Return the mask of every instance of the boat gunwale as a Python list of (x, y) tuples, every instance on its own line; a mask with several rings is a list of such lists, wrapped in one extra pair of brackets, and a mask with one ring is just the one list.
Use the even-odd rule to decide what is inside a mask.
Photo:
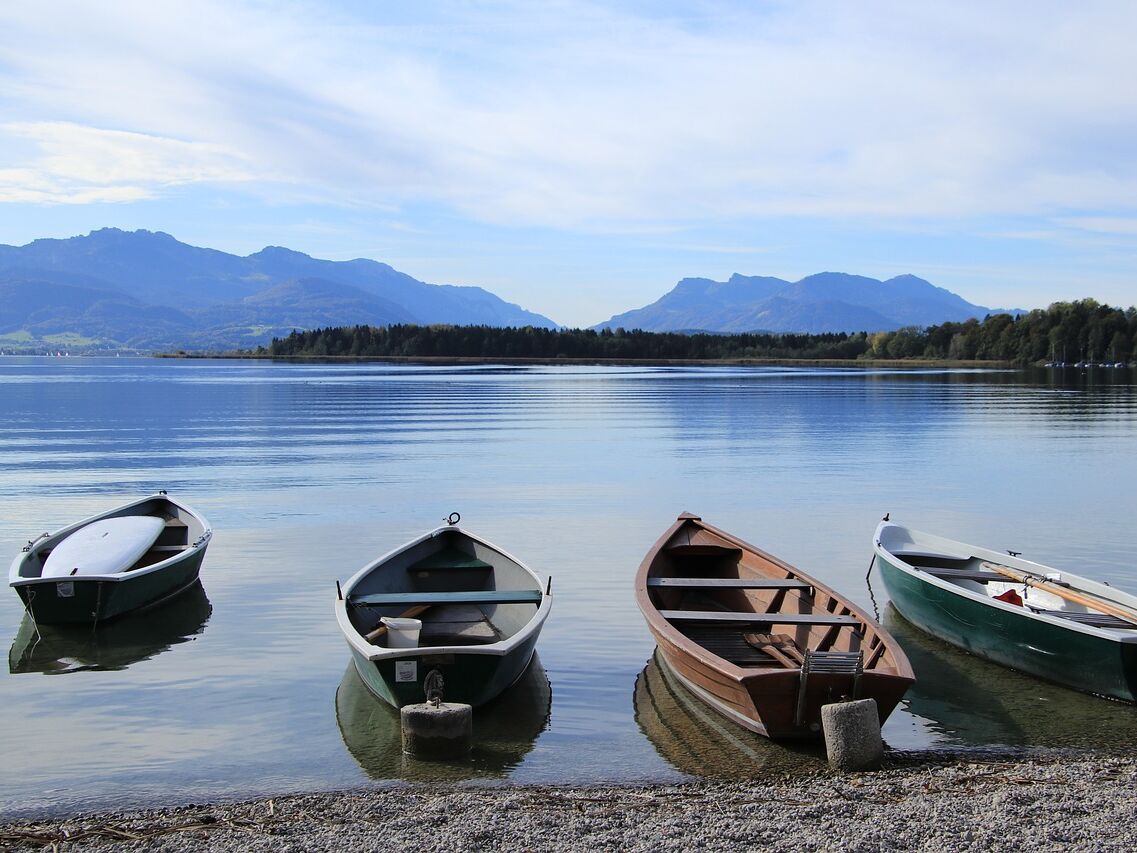
[[(30, 542), (27, 551), (22, 549), (13, 560), (9, 569), (9, 584), (11, 588), (69, 582), (84, 584), (109, 582), (116, 583), (128, 582), (166, 569), (207, 546), (212, 539), (213, 531), (211, 525), (203, 515), (185, 503), (165, 493), (159, 492), (133, 500), (66, 526)], [(57, 545), (77, 530), (106, 518), (123, 516), (124, 512), (154, 500), (165, 501), (193, 517), (203, 528), (201, 535), (193, 543), (187, 543), (185, 549), (174, 553), (160, 561), (136, 570), (104, 574), (89, 574), (60, 577), (26, 577), (19, 574), (21, 566), (48, 545)]]
[[(997, 562), (1001, 565), (1035, 575), (1044, 581), (1048, 572), (1060, 572), (1064, 579), (1074, 579), (1100, 585), (1091, 579), (1070, 572), (984, 548), (930, 534), (893, 521), (880, 521), (873, 538), (875, 555), (897, 570), (919, 582), (928, 584), (958, 597), (1001, 610), (1008, 614), (1101, 639), (1124, 644), (1137, 643), (1137, 624), (1130, 628), (1105, 628), (1087, 624), (1033, 610), (1027, 607), (1008, 603), (967, 588), (947, 578), (938, 577), (913, 565), (904, 559), (905, 554), (892, 551), (882, 543), (882, 532), (888, 528), (905, 531), (914, 545), (920, 546), (919, 540), (945, 543), (971, 553), (966, 558), (953, 553), (934, 554), (925, 550), (908, 556), (942, 556), (957, 559), (980, 559)], [(1118, 601), (1113, 602), (1124, 607), (1133, 607)], [(1012, 584), (1017, 583), (1008, 576), (1006, 582)], [(1113, 590), (1130, 598), (1123, 590)], [(1073, 590), (1079, 590), (1078, 585), (1070, 585)]]
[[(337, 622), (350, 646), (369, 661), (376, 662), (394, 658), (406, 659), (443, 654), (495, 656), (506, 657), (543, 626), (551, 611), (552, 596), (536, 572), (524, 562), (493, 543), (457, 525), (446, 524), (438, 527), (394, 548), (368, 563), (352, 575), (341, 587), (341, 595), (335, 602)], [(428, 540), (447, 533), (455, 532), (484, 546), (513, 563), (531, 577), (536, 589), (541, 592), (541, 601), (532, 617), (514, 634), (495, 643), (472, 645), (436, 645), (407, 648), (391, 648), (372, 645), (352, 624), (348, 611), (350, 594), (356, 585), (382, 565), (402, 553)]]

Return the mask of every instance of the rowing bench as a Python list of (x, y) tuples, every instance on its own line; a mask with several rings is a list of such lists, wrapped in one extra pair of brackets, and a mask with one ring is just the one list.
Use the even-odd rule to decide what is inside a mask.
[(647, 579), (647, 587), (654, 587), (697, 589), (789, 589), (812, 590), (812, 586), (805, 582), (794, 579), (725, 578), (656, 577)]
[(349, 596), (349, 604), (364, 606), (412, 606), (446, 604), (484, 604), (488, 605), (507, 604), (540, 604), (543, 596), (541, 590), (480, 590), (472, 591), (416, 592), (376, 593)]
[(694, 622), (717, 623), (728, 625), (809, 625), (837, 626), (860, 625), (862, 621), (853, 616), (832, 614), (799, 614), (710, 611), (680, 610), (659, 610), (660, 615), (669, 622)]

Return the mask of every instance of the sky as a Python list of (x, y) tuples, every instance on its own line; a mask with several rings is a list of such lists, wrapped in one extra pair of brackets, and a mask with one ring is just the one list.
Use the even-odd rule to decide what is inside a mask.
[(1137, 304), (1137, 5), (1119, 2), (708, 2), (354, 2), (5, 0), (0, 6), (0, 244), (21, 245), (41, 237), (71, 237), (104, 227), (164, 231), (184, 242), (246, 256), (272, 244), (335, 260), (369, 257), (430, 283), (476, 285), (567, 326), (588, 326), (655, 301), (684, 277), (728, 278), (732, 273), (797, 278), (837, 270), (877, 278), (913, 273), (985, 307), (1032, 308), (1087, 296), (1118, 307)]

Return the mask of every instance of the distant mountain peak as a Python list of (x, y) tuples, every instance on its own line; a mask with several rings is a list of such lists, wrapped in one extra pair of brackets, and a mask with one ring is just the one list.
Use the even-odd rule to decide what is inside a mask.
[[(6, 332), (33, 340), (68, 332), (110, 346), (140, 349), (228, 349), (257, 346), (293, 330), (339, 325), (408, 323), (465, 325), (558, 327), (551, 319), (508, 303), (483, 288), (427, 284), (377, 261), (363, 259), (341, 262), (318, 259), (283, 246), (268, 246), (247, 258), (183, 243), (165, 232), (107, 227), (73, 238), (36, 240), (22, 247), (0, 245), (0, 280), (11, 303), (1, 312)], [(36, 296), (36, 288), (53, 294), (54, 302), (46, 307)]]
[(620, 314), (593, 328), (637, 328), (649, 331), (680, 331), (694, 328), (723, 333), (755, 331), (803, 333), (886, 331), (906, 326), (927, 326), (985, 316), (991, 309), (969, 303), (957, 295), (908, 273), (885, 281), (849, 273), (825, 271), (791, 282), (773, 277), (732, 274), (726, 283), (704, 278), (684, 278), (671, 291), (645, 307)]

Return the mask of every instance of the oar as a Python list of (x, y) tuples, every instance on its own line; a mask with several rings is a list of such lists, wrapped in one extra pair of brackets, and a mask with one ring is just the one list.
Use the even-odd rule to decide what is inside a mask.
[(1027, 585), (1049, 592), (1066, 600), (1083, 605), (1099, 612), (1110, 614), (1137, 626), (1137, 613), (1105, 601), (1089, 593), (1082, 593), (1036, 575), (989, 562), (983, 561), (983, 567)]

